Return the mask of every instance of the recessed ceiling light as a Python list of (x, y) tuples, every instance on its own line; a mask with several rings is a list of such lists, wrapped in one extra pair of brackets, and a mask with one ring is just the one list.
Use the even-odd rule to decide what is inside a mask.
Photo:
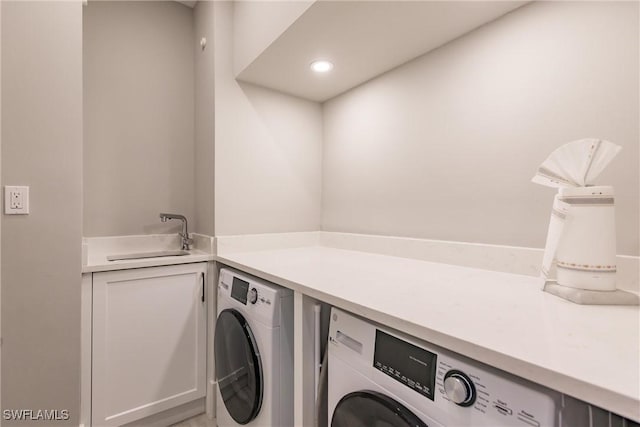
[(333, 69), (333, 63), (330, 62), (326, 60), (316, 60), (310, 64), (310, 68), (315, 72), (322, 73), (327, 72)]

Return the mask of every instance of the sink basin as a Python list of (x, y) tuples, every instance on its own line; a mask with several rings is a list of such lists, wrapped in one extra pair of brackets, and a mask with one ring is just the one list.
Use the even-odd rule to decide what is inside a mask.
[(139, 253), (123, 254), (113, 255), (106, 256), (108, 261), (125, 260), (140, 259), (161, 257), (176, 256), (182, 256), (189, 255), (189, 251), (183, 250), (167, 250), (163, 251), (149, 252)]

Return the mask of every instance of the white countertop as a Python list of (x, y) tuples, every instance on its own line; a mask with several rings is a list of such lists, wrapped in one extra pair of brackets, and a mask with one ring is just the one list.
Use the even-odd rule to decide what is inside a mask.
[(220, 262), (300, 292), (493, 366), (606, 409), (636, 421), (640, 421), (640, 312), (638, 307), (577, 305), (541, 291), (536, 277), (463, 267), (384, 255), (318, 246), (219, 254), (215, 258)]

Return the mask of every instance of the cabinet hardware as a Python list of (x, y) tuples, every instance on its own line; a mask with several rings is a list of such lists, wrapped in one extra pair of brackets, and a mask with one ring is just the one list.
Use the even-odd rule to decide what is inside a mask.
[(203, 271), (201, 274), (201, 282), (202, 286), (201, 299), (202, 302), (205, 302), (205, 274)]

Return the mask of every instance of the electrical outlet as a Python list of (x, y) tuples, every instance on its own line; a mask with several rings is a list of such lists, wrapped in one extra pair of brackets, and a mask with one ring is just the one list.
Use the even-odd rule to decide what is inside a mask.
[(23, 195), (21, 192), (17, 191), (13, 191), (11, 192), (10, 193), (10, 208), (13, 209), (22, 209), (23, 207)]
[(29, 186), (5, 186), (5, 214), (29, 214)]

